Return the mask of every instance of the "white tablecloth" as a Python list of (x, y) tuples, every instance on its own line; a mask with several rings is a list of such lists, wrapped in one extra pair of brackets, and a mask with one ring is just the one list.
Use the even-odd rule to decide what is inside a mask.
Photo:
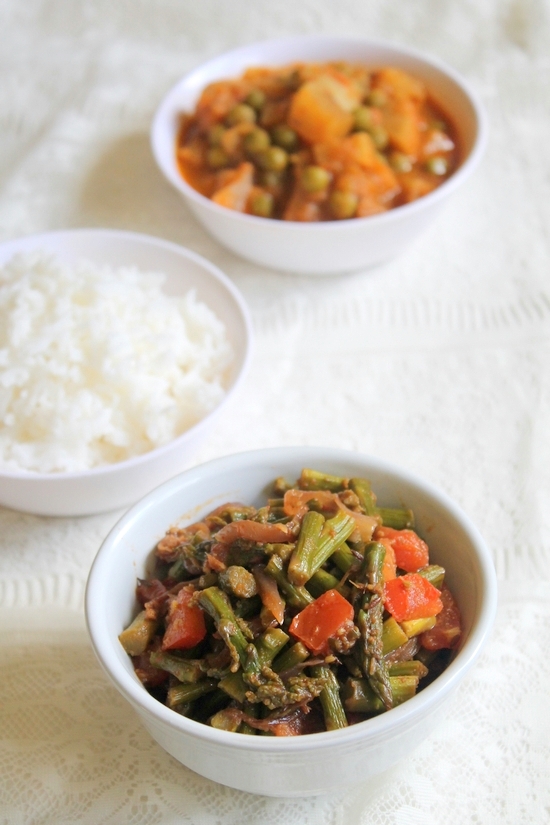
[[(550, 625), (550, 293), (549, 281), (550, 221), (550, 5), (544, 0), (417, 0), (405, 3), (315, 0), (269, 2), (164, 0), (3, 0), (0, 9), (0, 241), (50, 229), (86, 226), (124, 228), (156, 235), (190, 247), (218, 264), (241, 289), (251, 309), (256, 333), (255, 357), (245, 387), (195, 462), (244, 449), (285, 444), (321, 444), (352, 449), (392, 460), (444, 488), (476, 522), (492, 549), (500, 587), (499, 611), (491, 643), (456, 698), (448, 720), (413, 755), (372, 788), (304, 801), (258, 798), (215, 785), (179, 765), (152, 741), (98, 668), (82, 620), (82, 597), (88, 569), (101, 541), (121, 513), (76, 519), (49, 519), (0, 510), (0, 823), (157, 823), (285, 825), (400, 825), (546, 823), (550, 815), (550, 658), (547, 653)], [(269, 37), (308, 32), (366, 35), (414, 45), (447, 61), (467, 78), (488, 109), (492, 134), (483, 163), (437, 221), (403, 257), (375, 270), (319, 280), (263, 270), (228, 253), (207, 235), (153, 165), (147, 131), (158, 101), (178, 78), (201, 61), (234, 46)]]

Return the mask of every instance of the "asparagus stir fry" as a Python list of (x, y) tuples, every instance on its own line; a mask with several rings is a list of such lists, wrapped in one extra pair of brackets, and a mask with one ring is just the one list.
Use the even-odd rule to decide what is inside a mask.
[(178, 713), (220, 729), (251, 735), (298, 735), (342, 728), (391, 709), (410, 698), (444, 669), (461, 638), (460, 612), (445, 582), (445, 569), (430, 562), (428, 546), (414, 530), (414, 516), (410, 510), (380, 507), (367, 479), (343, 478), (306, 468), (294, 485), (281, 478), (274, 480), (272, 496), (261, 508), (227, 502), (193, 525), (170, 528), (155, 550), (156, 566), (153, 578), (138, 581), (136, 592), (142, 610), (118, 638), (134, 664), (135, 673), (151, 694)]

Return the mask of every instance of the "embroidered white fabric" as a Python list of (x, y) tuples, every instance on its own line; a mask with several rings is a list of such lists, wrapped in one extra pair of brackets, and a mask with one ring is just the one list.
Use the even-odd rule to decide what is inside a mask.
[[(153, 742), (102, 673), (91, 652), (81, 614), (86, 573), (101, 541), (121, 513), (78, 519), (49, 519), (0, 510), (0, 824), (129, 823), (364, 825), (547, 823), (550, 813), (550, 665), (546, 650), (550, 631), (550, 430), (550, 291), (547, 283), (550, 242), (549, 64), (550, 8), (546, 0), (418, 0), (408, 3), (314, 0), (267, 2), (116, 1), (6, 0), (1, 4), (0, 240), (69, 226), (108, 226), (155, 234), (188, 246), (221, 266), (244, 293), (257, 331), (250, 378), (195, 462), (238, 450), (283, 444), (322, 444), (354, 449), (394, 461), (444, 488), (476, 522), (492, 549), (500, 585), (500, 606), (492, 641), (457, 696), (447, 721), (373, 792), (358, 788), (345, 794), (302, 801), (254, 797), (213, 784), (179, 765)], [(280, 274), (242, 261), (212, 241), (154, 167), (147, 132), (156, 105), (171, 85), (198, 62), (236, 45), (273, 36), (317, 31), (376, 37), (408, 43), (444, 59), (465, 75), (489, 109), (491, 139), (483, 164), (429, 231), (403, 257), (369, 272), (319, 279)]]

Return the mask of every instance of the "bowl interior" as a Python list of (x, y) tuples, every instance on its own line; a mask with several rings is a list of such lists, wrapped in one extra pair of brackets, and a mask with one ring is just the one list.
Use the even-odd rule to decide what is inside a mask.
[[(380, 504), (388, 506), (407, 506), (414, 510), (418, 529), (430, 545), (432, 561), (442, 564), (447, 569), (447, 580), (461, 608), (465, 632), (462, 647), (448, 669), (428, 688), (412, 700), (420, 706), (433, 691), (451, 682), (472, 663), (489, 631), (494, 613), (496, 588), (489, 553), (477, 531), (452, 503), (432, 488), (384, 463), (340, 450), (298, 447), (264, 450), (229, 456), (192, 469), (166, 483), (149, 495), (123, 518), (105, 541), (92, 567), (87, 590), (87, 617), (92, 640), (99, 659), (119, 689), (136, 705), (144, 705), (182, 730), (192, 728), (197, 735), (207, 737), (221, 733), (171, 713), (148, 695), (136, 678), (130, 661), (116, 638), (133, 617), (137, 607), (134, 594), (136, 578), (148, 574), (154, 546), (169, 526), (198, 519), (219, 504), (229, 501), (260, 504), (265, 498), (269, 484), (280, 474), (294, 481), (305, 465), (336, 474), (365, 476), (370, 479)], [(402, 714), (409, 703), (378, 719), (372, 729), (385, 724), (384, 717)]]

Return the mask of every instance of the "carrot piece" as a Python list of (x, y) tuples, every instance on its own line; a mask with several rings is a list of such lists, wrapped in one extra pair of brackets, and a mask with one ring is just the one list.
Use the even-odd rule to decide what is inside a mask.
[(399, 622), (431, 617), (440, 613), (443, 608), (440, 591), (436, 588), (426, 579), (416, 573), (408, 573), (384, 583), (384, 604), (387, 611)]
[(335, 588), (327, 591), (310, 604), (294, 617), (289, 628), (289, 632), (298, 639), (310, 650), (314, 653), (326, 652), (328, 640), (332, 637), (347, 623), (353, 620), (353, 607)]
[(170, 608), (167, 626), (162, 643), (162, 650), (183, 649), (188, 649), (193, 647), (201, 641), (206, 636), (206, 627), (202, 607), (191, 603), (194, 591), (191, 587), (185, 587), (180, 590)]
[(414, 531), (409, 529), (397, 530), (389, 527), (381, 526), (376, 529), (375, 534), (375, 540), (388, 539), (394, 550), (397, 567), (408, 572), (415, 572), (424, 567), (429, 563), (429, 550), (428, 546)]

